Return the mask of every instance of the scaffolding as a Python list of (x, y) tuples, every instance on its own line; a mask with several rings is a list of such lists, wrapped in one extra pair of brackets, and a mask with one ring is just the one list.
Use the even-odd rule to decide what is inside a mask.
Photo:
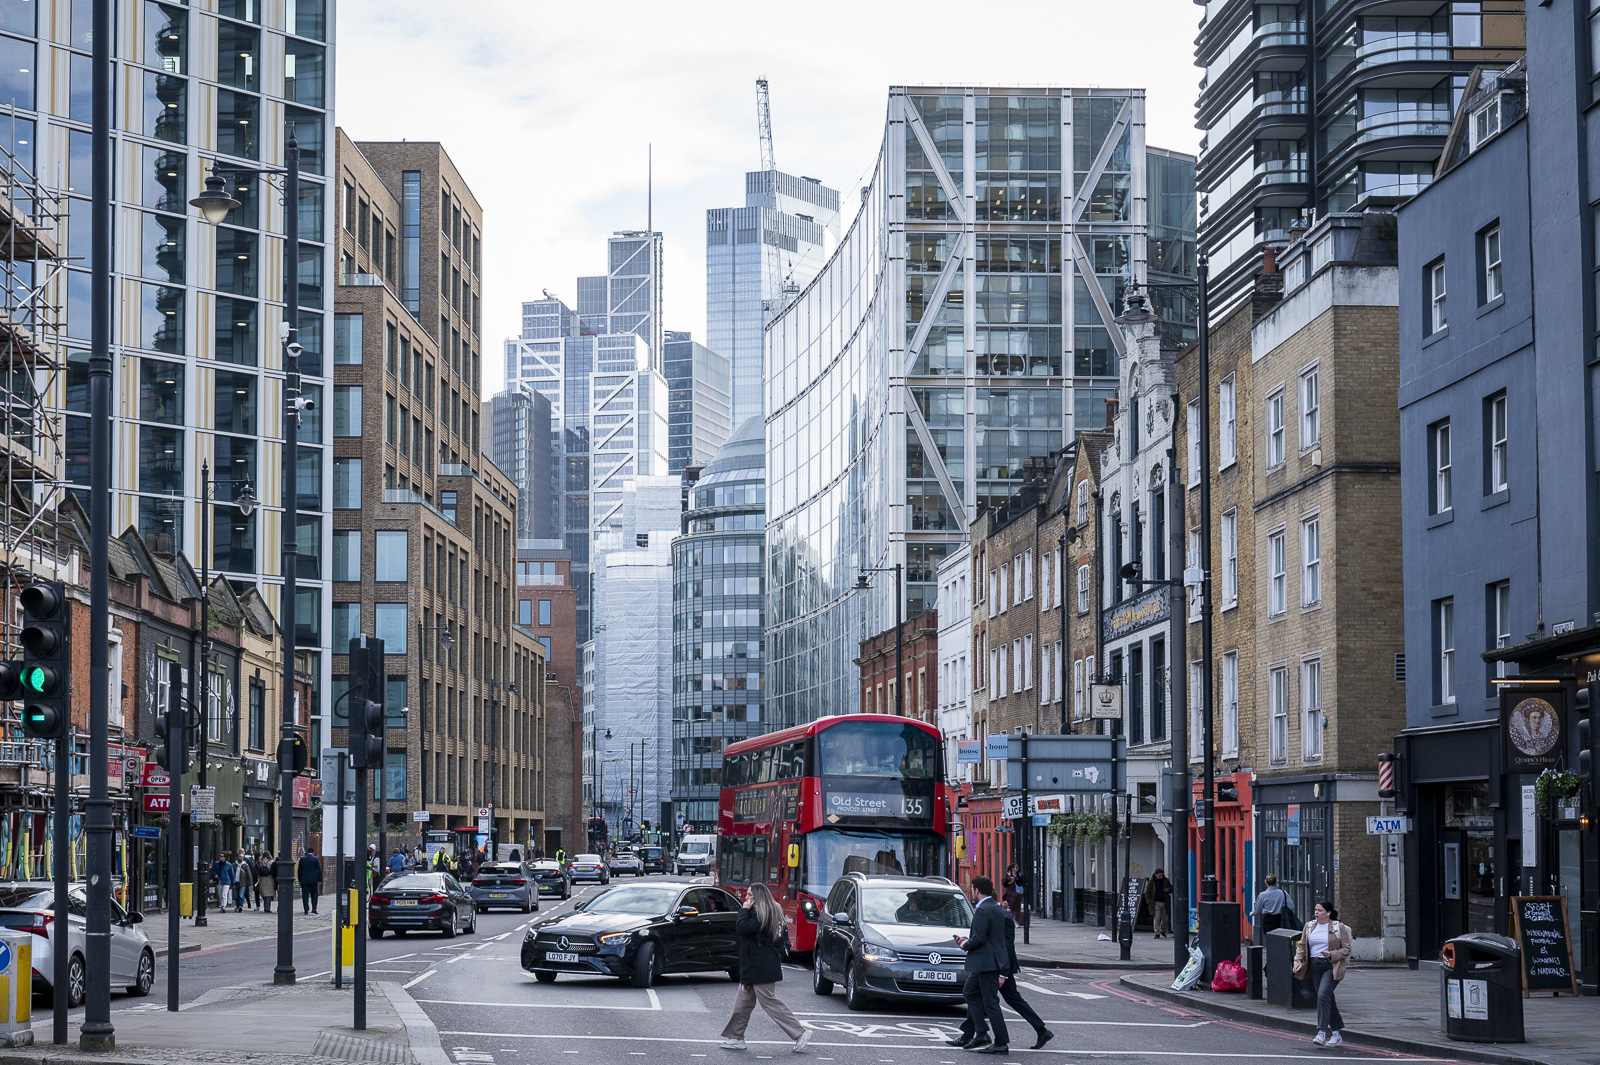
[[(0, 106), (0, 129), (10, 126), (10, 136), (0, 141), (0, 420), (0, 571), (5, 579), (0, 602), (0, 656), (9, 661), (21, 657), (18, 591), (33, 579), (67, 579), (72, 576), (62, 534), (66, 450), (62, 408), (71, 403), (61, 343), (63, 336), (60, 304), (65, 278), (61, 246), (62, 193), (45, 186), (16, 149), (32, 140), (32, 121)], [(20, 720), (14, 707), (5, 707), (0, 737), (0, 876), (39, 874), (47, 845), (41, 830), (45, 757), (40, 744), (20, 737)]]

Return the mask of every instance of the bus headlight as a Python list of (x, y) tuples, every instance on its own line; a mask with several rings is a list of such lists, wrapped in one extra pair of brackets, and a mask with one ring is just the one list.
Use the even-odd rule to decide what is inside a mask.
[(812, 899), (807, 897), (802, 897), (799, 904), (802, 915), (808, 920), (815, 922), (818, 918), (818, 910), (816, 902)]

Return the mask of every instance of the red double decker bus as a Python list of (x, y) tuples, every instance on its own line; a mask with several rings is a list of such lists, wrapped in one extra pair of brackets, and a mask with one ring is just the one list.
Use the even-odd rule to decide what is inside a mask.
[(781, 901), (790, 923), (792, 949), (807, 952), (814, 948), (818, 908), (839, 876), (851, 872), (919, 876), (944, 875), (951, 800), (941, 776), (943, 764), (940, 735), (932, 725), (893, 715), (855, 714), (832, 717), (732, 744), (725, 749), (721, 783), (717, 874), (718, 884), (740, 895), (751, 883), (765, 883)]

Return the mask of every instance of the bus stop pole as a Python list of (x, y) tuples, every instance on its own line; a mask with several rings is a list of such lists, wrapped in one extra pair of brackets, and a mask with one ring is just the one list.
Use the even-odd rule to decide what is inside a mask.
[(1026, 886), (1017, 884), (1021, 898), (1022, 932), (1024, 945), (1030, 942), (1029, 896), (1032, 885), (1030, 858), (1032, 849), (1029, 845), (1031, 837), (1031, 816), (1028, 798), (1028, 734), (1025, 730), (1021, 735), (1021, 758), (1020, 762), (1022, 814), (1018, 828), (1018, 877), (1029, 876)]

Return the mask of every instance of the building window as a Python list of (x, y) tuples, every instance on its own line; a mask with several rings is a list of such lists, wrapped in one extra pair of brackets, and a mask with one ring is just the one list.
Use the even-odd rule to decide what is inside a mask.
[(1219, 435), (1220, 467), (1225, 468), (1236, 462), (1236, 383), (1234, 374), (1230, 374), (1219, 384)]
[(1480, 237), (1482, 273), (1480, 288), (1480, 303), (1487, 304), (1503, 297), (1501, 250), (1501, 230), (1498, 224), (1484, 230)]
[(1238, 606), (1239, 586), (1238, 553), (1238, 512), (1235, 507), (1221, 515), (1222, 587), (1223, 610)]
[(265, 731), (265, 686), (258, 680), (252, 679), (250, 683), (249, 700), (249, 746), (251, 750), (260, 751), (264, 749)]
[(334, 457), (333, 504), (334, 508), (360, 508), (362, 504), (361, 499), (361, 458)]
[(1510, 599), (1510, 581), (1501, 581), (1491, 586), (1490, 602), (1491, 606), (1491, 619), (1493, 627), (1490, 646), (1495, 649), (1503, 649), (1511, 645)]
[(1030, 634), (1023, 637), (1021, 646), (1022, 684), (1022, 690), (1032, 690), (1034, 686), (1034, 637)]
[(1081, 527), (1086, 525), (1089, 519), (1089, 509), (1090, 493), (1088, 480), (1079, 481), (1077, 492), (1077, 524)]
[(1187, 405), (1188, 474), (1187, 483), (1190, 488), (1198, 485), (1201, 472), (1201, 448), (1199, 424), (1199, 401), (1192, 401)]
[(1436, 705), (1452, 705), (1456, 702), (1454, 628), (1454, 609), (1453, 598), (1443, 598), (1434, 603), (1435, 681)]
[(1436, 514), (1448, 513), (1452, 508), (1451, 442), (1450, 423), (1447, 419), (1434, 424), (1430, 431), (1430, 456), (1433, 474), (1432, 483), (1432, 512)]
[(1487, 406), (1487, 420), (1489, 431), (1489, 460), (1488, 465), (1490, 494), (1505, 491), (1508, 486), (1507, 395), (1503, 392), (1489, 399)]
[(375, 533), (375, 577), (376, 581), (403, 582), (410, 579), (408, 556), (408, 530), (380, 530)]
[(1191, 762), (1201, 761), (1203, 754), (1203, 698), (1204, 688), (1202, 663), (1192, 662), (1189, 668), (1188, 696), (1190, 721), (1188, 733), (1189, 739), (1189, 757)]
[(360, 530), (334, 530), (333, 535), (333, 571), (331, 579), (337, 581), (357, 581), (361, 579)]
[(1285, 462), (1285, 429), (1284, 392), (1281, 387), (1265, 399), (1266, 462), (1269, 469), (1281, 465)]
[(1302, 698), (1302, 747), (1303, 759), (1308, 762), (1321, 760), (1323, 751), (1323, 731), (1325, 724), (1322, 712), (1322, 664), (1320, 658), (1312, 658), (1303, 661), (1301, 666)]
[(543, 626), (550, 626), (552, 623), (552, 600), (538, 600), (538, 625)]
[(532, 600), (520, 599), (518, 602), (518, 624), (525, 626), (532, 626)]
[[(1200, 534), (1198, 529), (1191, 529), (1187, 555), (1187, 568), (1198, 568), (1200, 564)], [(1201, 620), (1201, 605), (1198, 585), (1186, 585), (1189, 606), (1188, 621), (1197, 622)]]
[(1090, 608), (1090, 567), (1086, 565), (1079, 565), (1077, 572), (1077, 609), (1080, 614), (1087, 613)]
[(1222, 696), (1223, 724), (1222, 747), (1223, 757), (1237, 757), (1239, 746), (1238, 689), (1238, 653), (1235, 649), (1224, 654), (1222, 661)]
[(403, 655), (408, 653), (407, 643), (409, 630), (407, 622), (408, 607), (406, 603), (376, 603), (374, 609), (374, 635), (385, 642), (385, 655)]
[(1162, 638), (1153, 638), (1150, 643), (1151, 663), (1151, 721), (1150, 738), (1151, 742), (1159, 742), (1166, 739), (1167, 729), (1167, 692), (1168, 674), (1166, 654), (1166, 641)]
[(1500, 97), (1497, 92), (1490, 100), (1478, 108), (1473, 114), (1471, 122), (1471, 148), (1475, 151), (1484, 142), (1499, 132), (1501, 128), (1501, 106)]
[(1269, 616), (1279, 616), (1286, 613), (1286, 537), (1284, 530), (1280, 529), (1268, 535), (1269, 574)]
[(1300, 447), (1302, 451), (1312, 448), (1320, 442), (1320, 390), (1319, 367), (1313, 366), (1301, 372), (1300, 381)]
[(1444, 260), (1440, 259), (1426, 268), (1429, 297), (1425, 334), (1435, 334), (1447, 326), (1446, 304), (1446, 277)]
[(1286, 762), (1288, 726), (1287, 717), (1288, 713), (1289, 691), (1286, 667), (1279, 666), (1269, 669), (1269, 762), (1279, 764)]
[(1311, 607), (1320, 603), (1321, 584), (1320, 579), (1320, 518), (1312, 517), (1304, 520), (1301, 525), (1302, 571), (1301, 583), (1302, 587), (1302, 607)]
[(1078, 659), (1073, 662), (1073, 719), (1081, 719), (1085, 713), (1085, 664), (1082, 659)]

